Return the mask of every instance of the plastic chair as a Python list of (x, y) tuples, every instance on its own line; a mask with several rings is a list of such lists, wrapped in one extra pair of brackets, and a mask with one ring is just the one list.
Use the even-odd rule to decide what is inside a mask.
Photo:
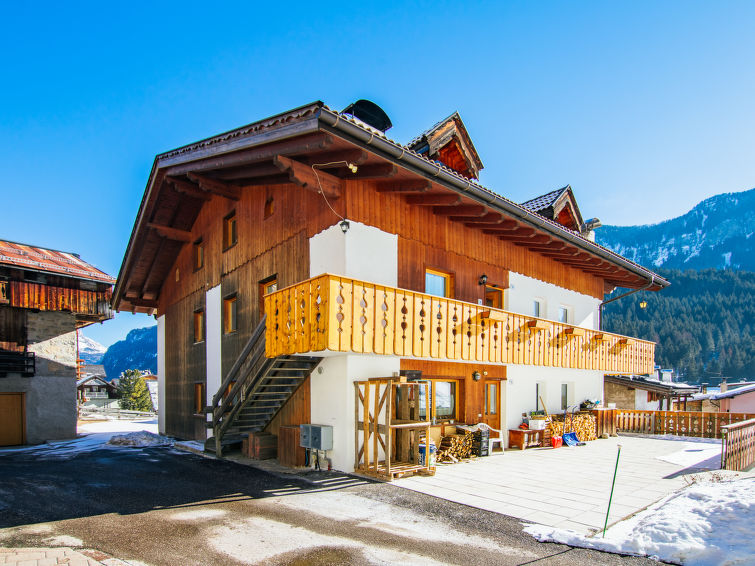
[[(488, 424), (484, 423), (479, 423), (475, 426), (481, 430), (487, 429), (490, 433), (489, 438), (489, 449), (488, 453), (492, 455), (494, 445), (498, 444), (502, 453), (504, 450), (503, 439), (501, 431), (497, 429), (491, 428)], [(493, 436), (493, 432), (498, 433), (498, 436)]]

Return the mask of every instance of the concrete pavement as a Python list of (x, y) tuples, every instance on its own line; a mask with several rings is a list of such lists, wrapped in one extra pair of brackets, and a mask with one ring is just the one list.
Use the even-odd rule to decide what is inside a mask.
[(588, 533), (603, 528), (619, 443), (622, 447), (609, 522), (611, 524), (637, 512), (687, 484), (689, 475), (720, 467), (720, 442), (689, 442), (641, 437), (622, 436), (588, 442), (585, 446), (518, 450), (508, 450), (504, 453), (451, 465), (439, 465), (434, 477), (417, 476), (394, 481), (397, 486), (531, 522)]
[(0, 565), (5, 566), (130, 566), (122, 561), (108, 556), (98, 551), (85, 551), (81, 552), (65, 547), (57, 548), (0, 548)]

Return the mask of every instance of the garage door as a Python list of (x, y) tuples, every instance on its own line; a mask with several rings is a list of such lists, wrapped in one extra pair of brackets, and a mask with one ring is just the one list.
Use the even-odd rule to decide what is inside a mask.
[(24, 393), (0, 393), (0, 446), (4, 446), (19, 445), (24, 443)]

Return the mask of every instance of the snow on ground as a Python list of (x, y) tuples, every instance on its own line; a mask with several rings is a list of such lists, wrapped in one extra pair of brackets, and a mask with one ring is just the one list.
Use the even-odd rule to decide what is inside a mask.
[(547, 541), (617, 553), (649, 556), (672, 563), (694, 566), (730, 566), (755, 564), (755, 539), (751, 531), (755, 515), (755, 478), (749, 478), (719, 482), (713, 478), (690, 485), (658, 502), (646, 510), (609, 528), (604, 539), (601, 532), (593, 537), (586, 537), (573, 532), (534, 524), (523, 529), (541, 542)]
[(107, 444), (112, 445), (136, 447), (165, 446), (173, 446), (173, 439), (143, 430), (141, 431), (133, 432), (122, 435), (114, 435), (108, 440)]
[(212, 528), (207, 541), (218, 551), (222, 552), (245, 564), (258, 564), (267, 562), (274, 557), (288, 552), (312, 550), (324, 547), (358, 550), (362, 552), (366, 564), (377, 566), (382, 565), (405, 566), (424, 566), (437, 565), (436, 561), (414, 554), (389, 549), (382, 547), (371, 547), (366, 543), (361, 543), (344, 537), (324, 535), (301, 527), (292, 526), (286, 523), (259, 517), (252, 517), (231, 525), (225, 525)]
[(490, 539), (463, 533), (444, 523), (430, 519), (416, 512), (387, 503), (366, 498), (352, 493), (339, 491), (329, 491), (294, 495), (278, 499), (274, 504), (295, 509), (305, 509), (313, 513), (321, 514), (324, 518), (342, 521), (347, 520), (358, 522), (357, 526), (374, 528), (389, 533), (393, 533), (430, 542), (445, 542), (458, 545), (467, 545), (495, 549), (504, 552), (515, 552), (513, 548), (503, 546)]
[(109, 440), (120, 433), (136, 433), (145, 432), (157, 436), (157, 418), (132, 420), (112, 419), (97, 421), (81, 421), (78, 430), (80, 436), (74, 439), (58, 441), (50, 441), (44, 444), (0, 449), (0, 454), (22, 452), (43, 455), (48, 458), (69, 459), (78, 453), (105, 448)]

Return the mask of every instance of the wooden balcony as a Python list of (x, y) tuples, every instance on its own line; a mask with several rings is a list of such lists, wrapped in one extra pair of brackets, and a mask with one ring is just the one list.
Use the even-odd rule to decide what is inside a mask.
[(638, 374), (648, 374), (654, 370), (654, 343), (604, 332), (591, 330), (451, 299), (325, 274), (265, 296), (266, 330), (266, 357), (276, 357), (280, 355), (323, 351), (363, 353), (430, 359), (544, 366)]

